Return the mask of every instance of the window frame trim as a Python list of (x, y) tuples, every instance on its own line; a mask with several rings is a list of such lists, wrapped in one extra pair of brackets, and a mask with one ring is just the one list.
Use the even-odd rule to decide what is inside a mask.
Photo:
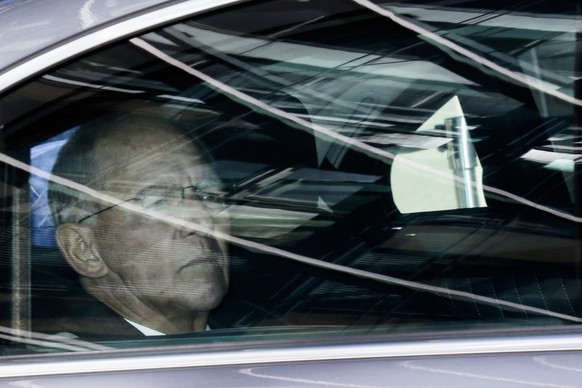
[(477, 338), (387, 342), (364, 344), (283, 347), (276, 349), (238, 349), (222, 351), (197, 351), (186, 346), (172, 349), (173, 354), (162, 348), (134, 351), (127, 355), (128, 350), (107, 352), (55, 354), (55, 358), (42, 354), (38, 358), (33, 355), (2, 358), (5, 364), (0, 366), (0, 378), (15, 378), (72, 375), (78, 375), (98, 372), (102, 373), (165, 370), (180, 368), (219, 367), (246, 365), (286, 364), (296, 362), (310, 362), (385, 359), (426, 357), (453, 356), (475, 356), (493, 354), (528, 354), (544, 352), (561, 352), (582, 351), (582, 334), (560, 334), (556, 335), (531, 335), (504, 337), (483, 337)]
[(41, 74), (53, 67), (108, 44), (126, 38), (137, 36), (157, 27), (183, 19), (191, 17), (198, 13), (245, 1), (246, 0), (187, 0), (176, 4), (162, 5), (163, 8), (153, 10), (135, 17), (127, 15), (112, 24), (107, 24), (88, 33), (83, 33), (72, 35), (66, 40), (46, 51), (41, 52), (37, 55), (23, 62), (14, 64), (6, 70), (0, 69), (0, 98), (8, 93), (10, 89), (26, 82), (31, 78)]

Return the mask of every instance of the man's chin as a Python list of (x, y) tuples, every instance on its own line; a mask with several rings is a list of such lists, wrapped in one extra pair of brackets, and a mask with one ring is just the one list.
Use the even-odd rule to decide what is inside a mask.
[(192, 310), (203, 311), (209, 311), (217, 307), (222, 301), (227, 291), (227, 285), (222, 275), (220, 278), (202, 287), (198, 287), (198, 291), (188, 296), (188, 303), (192, 308)]

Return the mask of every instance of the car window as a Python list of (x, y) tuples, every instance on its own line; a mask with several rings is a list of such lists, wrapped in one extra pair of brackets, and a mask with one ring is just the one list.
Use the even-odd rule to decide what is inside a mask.
[(580, 323), (579, 206), (576, 128), (580, 125), (580, 41), (574, 4), (506, 2), (498, 9), (485, 2), (367, 2), (310, 2), (272, 1), (250, 2), (199, 15), (72, 59), (2, 96), (0, 101), (2, 158), (2, 332), (5, 354), (141, 346), (247, 340), (262, 341), (380, 334), (386, 339), (443, 333), (452, 336), (495, 330), (547, 330)]

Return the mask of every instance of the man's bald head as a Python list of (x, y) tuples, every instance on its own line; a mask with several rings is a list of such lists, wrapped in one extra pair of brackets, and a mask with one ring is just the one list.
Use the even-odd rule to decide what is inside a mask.
[[(193, 140), (184, 128), (177, 123), (143, 115), (124, 115), (104, 118), (83, 125), (76, 130), (74, 134), (61, 150), (52, 171), (55, 175), (97, 190), (101, 189), (108, 176), (118, 170), (128, 167), (139, 168), (139, 166), (151, 166), (152, 161), (162, 159), (165, 154), (170, 154), (184, 147), (191, 146)], [(74, 210), (78, 206), (86, 205), (83, 200), (79, 201), (83, 194), (50, 181), (48, 191), (49, 201), (56, 224), (67, 222), (75, 222), (79, 219)], [(202, 146), (196, 144), (197, 154), (201, 157), (207, 157)]]

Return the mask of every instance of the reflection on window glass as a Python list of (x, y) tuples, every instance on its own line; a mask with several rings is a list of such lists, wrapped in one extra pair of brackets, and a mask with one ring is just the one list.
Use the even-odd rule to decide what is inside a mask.
[[(54, 226), (48, 204), (48, 199), (47, 195), (48, 185), (47, 180), (33, 174), (30, 178), (31, 210), (31, 219), (32, 241), (33, 246), (45, 247), (56, 247), (54, 236)], [(67, 141), (74, 129), (56, 137), (48, 141), (31, 148), (30, 159), (31, 166), (46, 171), (51, 171), (61, 148)]]
[[(405, 333), (536, 327), (550, 327), (581, 322), (577, 240), (579, 231), (576, 117), (580, 117), (580, 100), (574, 85), (580, 71), (576, 56), (576, 13), (539, 4), (492, 9), (488, 4), (459, 1), (449, 5), (377, 2), (378, 8), (333, 1), (297, 3), (281, 14), (282, 2), (249, 3), (208, 13), (112, 46), (59, 67), (5, 97), (1, 104), (20, 107), (4, 124), (5, 170), (12, 195), (6, 196), (3, 216), (3, 265), (11, 276), (4, 279), (5, 328), (14, 329), (15, 349), (66, 348), (64, 338), (87, 341), (86, 346), (131, 347), (150, 335), (160, 344), (225, 340), (283, 338), (288, 332), (303, 336)], [(31, 346), (23, 333), (33, 333), (47, 343)]]

